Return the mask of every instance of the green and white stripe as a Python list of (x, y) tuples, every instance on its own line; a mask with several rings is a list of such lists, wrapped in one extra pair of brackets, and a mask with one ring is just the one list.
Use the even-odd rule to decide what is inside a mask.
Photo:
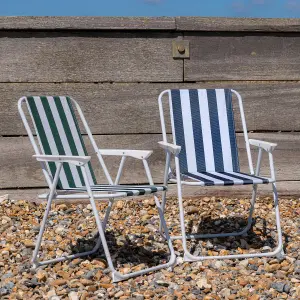
[[(31, 115), (38, 138), (42, 153), (50, 155), (68, 155), (83, 156), (88, 155), (86, 150), (75, 114), (69, 97), (57, 96), (35, 96), (33, 97), (27, 97), (27, 103), (29, 111)], [(64, 163), (60, 176), (57, 188), (60, 189), (65, 189), (76, 188), (85, 186), (81, 169), (77, 166), (68, 163)], [(91, 185), (96, 185), (96, 180), (90, 162), (89, 164), (88, 177)], [(50, 173), (54, 176), (56, 169), (56, 164), (50, 162), (48, 165)]]

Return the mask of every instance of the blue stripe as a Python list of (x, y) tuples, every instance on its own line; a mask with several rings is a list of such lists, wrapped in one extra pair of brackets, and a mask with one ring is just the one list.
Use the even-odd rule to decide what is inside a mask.
[[(234, 178), (239, 179), (243, 181), (243, 184), (253, 184), (253, 180), (237, 175), (226, 172), (224, 172), (224, 174), (230, 176)], [(250, 176), (249, 174), (248, 176)]]
[(182, 147), (179, 155), (179, 159), (181, 172), (189, 171), (188, 170), (187, 163), (186, 150), (183, 121), (181, 103), (180, 90), (171, 90), (171, 94), (173, 111), (174, 126), (175, 130), (176, 144)]
[(224, 169), (222, 147), (219, 121), (217, 104), (216, 97), (216, 93), (214, 89), (207, 89), (207, 92), (208, 104), (210, 121), (211, 131), (212, 140), (214, 156), (215, 167), (215, 171), (220, 172), (224, 171)]
[[(205, 172), (207, 173), (203, 173), (206, 175), (222, 181), (224, 182), (224, 185), (234, 185), (234, 181), (227, 178), (225, 178), (221, 176), (215, 175), (217, 174), (212, 174), (208, 172)], [(222, 175), (221, 173), (218, 175)]]
[(203, 181), (206, 186), (211, 186), (215, 185), (215, 182), (212, 180), (207, 179), (198, 175), (191, 173), (187, 172), (184, 174), (190, 177), (198, 180)]
[(189, 89), (190, 103), (192, 121), (193, 133), (194, 138), (195, 152), (197, 166), (197, 170), (198, 172), (202, 172), (206, 171), (206, 167), (204, 149), (203, 141), (202, 128), (201, 120), (200, 115), (200, 110), (199, 99), (198, 90), (194, 89), (190, 90)]
[(227, 111), (227, 115), (229, 131), (231, 149), (232, 157), (232, 161), (233, 171), (238, 172), (240, 171), (238, 153), (235, 130), (234, 118), (234, 114), (232, 104), (232, 95), (231, 90), (227, 89), (224, 90), (225, 94), (226, 105)]

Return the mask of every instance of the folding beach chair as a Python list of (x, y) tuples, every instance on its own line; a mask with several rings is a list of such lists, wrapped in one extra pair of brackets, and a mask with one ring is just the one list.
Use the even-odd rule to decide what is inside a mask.
[[(46, 211), (42, 221), (33, 256), (32, 262), (35, 267), (88, 255), (95, 253), (102, 244), (114, 282), (123, 280), (163, 268), (167, 268), (175, 263), (175, 256), (171, 240), (168, 234), (161, 206), (156, 193), (166, 191), (166, 186), (154, 186), (147, 159), (153, 151), (127, 150), (103, 150), (98, 148), (83, 114), (77, 102), (69, 97), (58, 96), (52, 97), (48, 96), (38, 97), (22, 97), (18, 103), (19, 111), (35, 153), (34, 157), (41, 163), (43, 173), (49, 186), (49, 194), (41, 195), (40, 198), (47, 199)], [(105, 230), (113, 204), (115, 199), (147, 194), (153, 194), (158, 211), (161, 223), (166, 233), (167, 241), (170, 251), (170, 259), (167, 263), (127, 274), (122, 274), (114, 268), (105, 235)], [(99, 232), (99, 239), (93, 250), (81, 253), (61, 257), (45, 261), (38, 261), (38, 254), (46, 222), (53, 199), (89, 199)], [(150, 185), (118, 185), (126, 157), (133, 157), (142, 161)], [(109, 184), (97, 184), (90, 160), (91, 158), (87, 153), (86, 149), (75, 114), (74, 105), (76, 109), (106, 177)], [(103, 155), (112, 155), (121, 156), (121, 161), (114, 183), (107, 169), (103, 159)], [(100, 220), (94, 199), (109, 200), (104, 219)], [(38, 142), (36, 142), (32, 131), (22, 107), (25, 102), (36, 133)]]
[[(184, 260), (190, 261), (210, 259), (246, 258), (251, 257), (274, 256), (280, 257), (284, 255), (283, 250), (277, 192), (275, 182), (275, 174), (272, 153), (277, 144), (252, 139), (248, 139), (247, 131), (241, 95), (235, 91), (228, 89), (184, 89), (180, 90), (167, 90), (161, 93), (158, 98), (163, 138), (159, 145), (166, 151), (166, 165), (164, 179), (164, 186), (171, 182), (177, 183), (180, 216), (181, 236), (171, 236), (172, 239), (182, 239), (184, 251)], [(242, 231), (229, 233), (215, 234), (186, 234), (185, 227), (184, 211), (182, 199), (182, 185), (197, 186), (219, 186), (244, 185), (247, 184), (253, 185), (251, 204), (247, 225)], [(249, 230), (252, 224), (252, 218), (258, 184), (272, 184), (278, 239), (278, 247), (273, 252), (235, 255), (215, 256), (196, 256), (191, 254), (187, 247), (187, 239), (225, 237), (243, 235)], [(250, 175), (240, 172), (232, 102), (233, 93), (237, 96), (240, 112), (249, 165)], [(260, 177), (260, 168), (263, 149), (268, 153), (271, 177)], [(165, 105), (169, 105), (172, 131), (173, 143), (168, 143), (165, 124), (164, 111)], [(258, 147), (258, 158), (255, 173), (253, 168), (250, 145)], [(175, 155), (175, 164), (176, 174), (173, 176), (170, 166), (171, 155)], [(162, 206), (165, 210), (166, 195), (166, 190), (163, 195)], [(168, 103), (163, 105), (163, 95), (168, 96)]]

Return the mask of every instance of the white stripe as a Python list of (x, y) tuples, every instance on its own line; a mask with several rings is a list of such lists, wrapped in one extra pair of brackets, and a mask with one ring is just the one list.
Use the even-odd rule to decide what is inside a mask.
[(216, 97), (218, 113), (220, 132), (222, 148), (224, 171), (233, 171), (232, 158), (230, 139), (229, 132), (227, 113), (225, 96), (225, 92), (224, 89), (216, 89)]
[[(40, 97), (34, 97), (34, 99), (39, 115), (41, 119), (44, 130), (52, 153), (54, 155), (59, 155), (57, 147), (51, 130), (48, 120), (41, 101)], [(59, 176), (62, 186), (65, 188), (69, 188), (69, 186), (66, 175), (64, 169), (64, 168), (61, 169), (60, 178)]]
[(206, 167), (206, 171), (215, 171), (215, 167), (214, 156), (212, 140), (209, 113), (208, 100), (207, 95), (207, 91), (204, 89), (199, 89), (198, 92), (200, 110), (200, 114), (202, 129), (203, 142), (204, 148), (204, 152)]
[[(54, 101), (53, 97), (47, 97), (50, 108), (52, 112), (55, 123), (58, 130), (61, 141), (66, 155), (73, 155), (64, 129), (59, 113)], [(69, 165), (72, 175), (76, 187), (82, 186), (78, 171), (75, 165), (73, 164), (69, 164)]]
[[(77, 128), (75, 123), (67, 101), (66, 97), (60, 97), (62, 105), (64, 109), (69, 125), (77, 150), (79, 156), (85, 156), (85, 152), (84, 152)], [(90, 169), (88, 166), (87, 170), (89, 182), (91, 184), (95, 184), (95, 183), (91, 174)]]
[(243, 180), (239, 179), (238, 179), (234, 177), (229, 176), (222, 173), (214, 172), (210, 172), (211, 174), (222, 177), (226, 178), (233, 181), (236, 184), (243, 184), (244, 182)]
[(180, 94), (181, 106), (183, 123), (184, 131), (184, 136), (186, 148), (186, 152), (187, 166), (189, 172), (192, 172), (197, 171), (197, 165), (195, 151), (193, 128), (190, 103), (189, 91), (187, 90), (180, 90)]
[(239, 176), (255, 181), (255, 183), (263, 183), (263, 180), (256, 178), (254, 178), (250, 176), (236, 172), (230, 172), (233, 174)]
[[(197, 175), (212, 181), (216, 184), (220, 185), (224, 185), (224, 181), (217, 179), (208, 175), (206, 175), (202, 173), (197, 172), (193, 172), (193, 174)], [(212, 171), (211, 173), (213, 173)]]

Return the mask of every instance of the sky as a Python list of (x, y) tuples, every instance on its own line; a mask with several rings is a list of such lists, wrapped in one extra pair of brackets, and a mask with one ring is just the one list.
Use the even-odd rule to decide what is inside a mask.
[(300, 0), (0, 0), (0, 15), (3, 16), (205, 16), (228, 17), (255, 17), (278, 18), (300, 18)]

